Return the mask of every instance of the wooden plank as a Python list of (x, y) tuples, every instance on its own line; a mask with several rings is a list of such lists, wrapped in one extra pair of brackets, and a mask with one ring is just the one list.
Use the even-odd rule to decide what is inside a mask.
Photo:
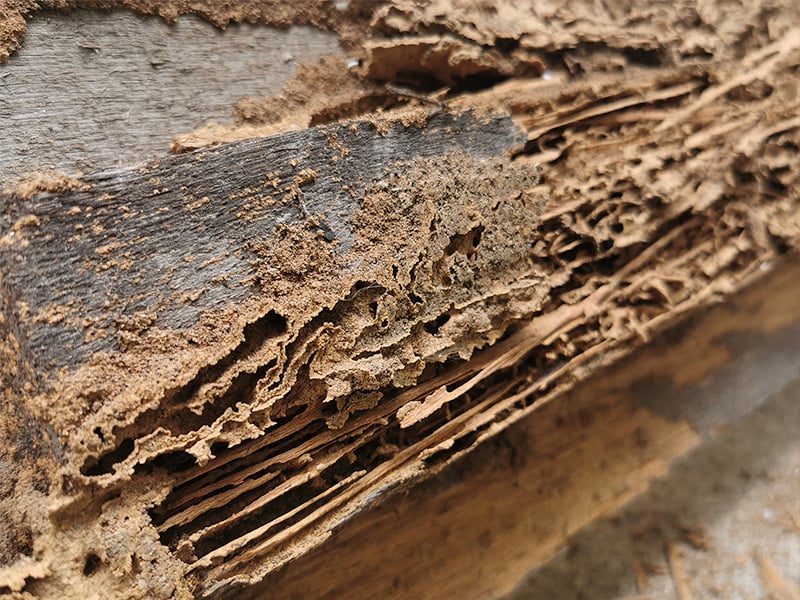
[(43, 11), (30, 20), (23, 47), (0, 67), (0, 183), (6, 183), (15, 177), (47, 169), (76, 173), (139, 162), (167, 153), (174, 137), (213, 121), (230, 121), (236, 100), (246, 96), (265, 96), (278, 93), (285, 82), (294, 76), (298, 62), (314, 63), (322, 55), (342, 55), (335, 35), (306, 27), (283, 30), (234, 23), (224, 32), (195, 16), (184, 16), (170, 26), (158, 17), (141, 17), (128, 12), (75, 11), (66, 14)]
[[(1, 432), (18, 454), (0, 460), (15, 493), (0, 497), (0, 510), (15, 516), (3, 541), (3, 559), (16, 565), (0, 572), (0, 586), (47, 597), (67, 589), (161, 597), (230, 595), (297, 561), (390, 492), (435, 474), (524, 417), (543, 409), (593, 372), (628, 354), (686, 315), (753, 283), (798, 245), (796, 86), (797, 40), (783, 28), (753, 28), (771, 42), (731, 65), (725, 44), (704, 64), (654, 50), (655, 32), (627, 38), (623, 14), (612, 37), (615, 50), (637, 57), (624, 72), (593, 73), (587, 78), (521, 78), (475, 91), (538, 61), (529, 37), (492, 46), (475, 39), (452, 44), (445, 33), (435, 39), (435, 61), (412, 55), (398, 79), (424, 75), (457, 86), (443, 102), (412, 91), (410, 107), (378, 116), (90, 174), (82, 178), (41, 176), (12, 187), (4, 196), (0, 234)], [(636, 483), (695, 442), (684, 417), (615, 411), (607, 433), (652, 462), (632, 467)], [(624, 430), (624, 419), (676, 439), (647, 455)], [(402, 19), (376, 15), (381, 37), (415, 16), (409, 4)], [(394, 38), (367, 59), (389, 61), (406, 43)], [(584, 18), (579, 43), (594, 49), (596, 23)], [(377, 105), (356, 94), (345, 107), (357, 113)], [(671, 364), (677, 377), (705, 364)], [(596, 459), (599, 441), (575, 444)], [(607, 500), (610, 508), (630, 497), (627, 491)], [(456, 22), (440, 26), (451, 32), (471, 29)], [(254, 134), (233, 129), (229, 140)]]

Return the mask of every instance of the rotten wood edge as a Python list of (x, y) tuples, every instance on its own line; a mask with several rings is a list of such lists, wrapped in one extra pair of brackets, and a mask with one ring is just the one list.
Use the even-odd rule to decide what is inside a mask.
[(633, 355), (627, 356), (527, 415), (439, 473), (403, 493), (386, 495), (370, 508), (341, 521), (326, 543), (274, 571), (256, 585), (231, 580), (208, 593), (209, 598), (262, 598), (329, 597), (370, 598), (499, 597), (511, 591), (527, 573), (551, 559), (566, 546), (570, 538), (594, 520), (615, 514), (654, 482), (667, 476), (674, 460), (687, 460), (714, 437), (720, 429), (746, 416), (798, 380), (797, 357), (800, 338), (800, 264), (792, 254), (733, 297), (673, 325)]

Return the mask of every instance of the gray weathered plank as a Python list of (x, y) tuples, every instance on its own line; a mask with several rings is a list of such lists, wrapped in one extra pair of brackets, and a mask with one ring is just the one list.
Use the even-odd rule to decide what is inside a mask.
[(230, 121), (234, 102), (245, 95), (273, 95), (292, 77), (299, 62), (315, 62), (321, 55), (341, 53), (336, 35), (303, 26), (284, 30), (232, 23), (224, 33), (196, 17), (183, 15), (173, 26), (156, 17), (140, 17), (131, 13), (76, 10), (67, 14), (37, 13), (29, 23), (23, 46), (0, 70), (0, 182), (47, 167), (72, 173), (136, 162), (168, 152), (172, 138), (211, 121)]

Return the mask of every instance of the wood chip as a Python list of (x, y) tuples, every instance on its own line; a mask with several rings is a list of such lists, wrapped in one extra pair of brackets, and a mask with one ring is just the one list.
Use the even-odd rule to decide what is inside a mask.
[(632, 568), (636, 582), (637, 591), (641, 594), (643, 594), (647, 592), (649, 588), (649, 579), (641, 560), (635, 559), (632, 563)]
[(780, 574), (768, 556), (758, 551), (755, 554), (759, 576), (770, 598), (777, 600), (796, 600), (800, 599), (800, 588), (791, 584)]
[(675, 543), (671, 542), (667, 544), (667, 558), (669, 565), (670, 572), (675, 589), (677, 600), (692, 600), (692, 595), (687, 574), (686, 573), (683, 561), (683, 549)]

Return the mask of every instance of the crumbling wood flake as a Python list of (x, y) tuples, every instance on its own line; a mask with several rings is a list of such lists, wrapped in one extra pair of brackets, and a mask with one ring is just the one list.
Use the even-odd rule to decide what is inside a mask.
[[(796, 76), (800, 61), (796, 31), (774, 26), (770, 45), (728, 28), (710, 8), (691, 23), (717, 23), (724, 36), (701, 45), (682, 20), (666, 42), (647, 30), (627, 32), (634, 8), (601, 30), (535, 26), (506, 7), (466, 34), (461, 11), (439, 14), (402, 1), (373, 8), (372, 61), (387, 60), (375, 49), (433, 44), (408, 65), (368, 63), (366, 74), (399, 81), (428, 68), (438, 84), (458, 86), (477, 74), (510, 80), (456, 96), (437, 107), (411, 106), (380, 115), (183, 154), (144, 166), (94, 174), (60, 187), (10, 188), (0, 199), (0, 355), (16, 358), (2, 367), (4, 408), (15, 398), (21, 411), (3, 410), (4, 428), (15, 434), (27, 424), (44, 430), (26, 468), (39, 468), (48, 481), (37, 485), (50, 504), (32, 517), (42, 551), (34, 569), (28, 562), (0, 577), (0, 585), (13, 591), (46, 590), (80, 574), (56, 561), (81, 531), (84, 575), (114, 578), (150, 597), (221, 595), (242, 572), (256, 580), (325, 538), (329, 530), (391, 489), (430, 474), (689, 312), (747, 285), (800, 243), (800, 190), (796, 165), (800, 151)], [(539, 55), (575, 43), (590, 47), (599, 40), (616, 53), (676, 54), (657, 66), (641, 64), (574, 81), (513, 78), (539, 73)], [(714, 55), (715, 61), (685, 63), (697, 53)], [(539, 14), (539, 23), (557, 23), (564, 15)], [(576, 53), (571, 68), (591, 61)], [(734, 57), (749, 66), (739, 75)]]

